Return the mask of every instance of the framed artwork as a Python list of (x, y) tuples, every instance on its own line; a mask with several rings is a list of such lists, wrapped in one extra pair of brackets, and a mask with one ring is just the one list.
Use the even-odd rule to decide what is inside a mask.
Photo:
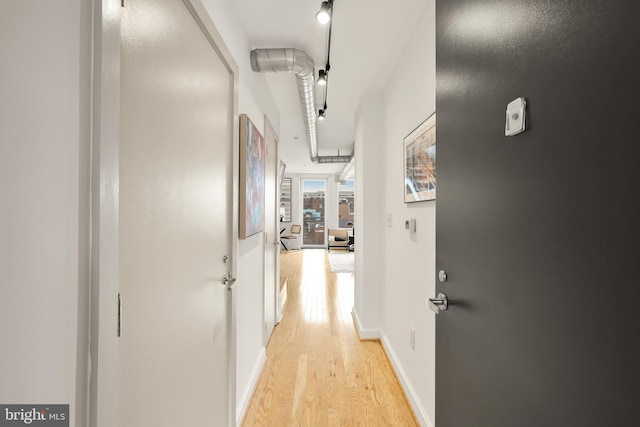
[(265, 161), (266, 155), (265, 140), (246, 114), (241, 114), (240, 119), (240, 177), (239, 238), (243, 239), (263, 231), (265, 226)]
[(434, 113), (408, 135), (404, 139), (404, 203), (436, 200), (436, 113)]

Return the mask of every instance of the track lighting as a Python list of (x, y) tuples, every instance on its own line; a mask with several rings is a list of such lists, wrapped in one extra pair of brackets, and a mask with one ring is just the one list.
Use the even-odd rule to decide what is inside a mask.
[(330, 1), (323, 1), (321, 4), (321, 9), (317, 12), (316, 16), (316, 20), (321, 24), (325, 25), (328, 24), (331, 19), (331, 13), (330, 15), (331, 6), (329, 2)]
[(318, 84), (321, 85), (326, 85), (327, 81), (328, 73), (324, 70), (320, 69), (322, 70), (319, 70)]
[(325, 120), (327, 108), (328, 84), (328, 76), (330, 69), (330, 61), (331, 41), (332, 27), (331, 18), (333, 11), (333, 4), (334, 0), (330, 0), (326, 1), (323, 1), (321, 5), (321, 9), (316, 16), (319, 23), (328, 24), (328, 34), (327, 57), (326, 67), (318, 71), (318, 85), (324, 86), (324, 103), (323, 108), (319, 110), (317, 120)]

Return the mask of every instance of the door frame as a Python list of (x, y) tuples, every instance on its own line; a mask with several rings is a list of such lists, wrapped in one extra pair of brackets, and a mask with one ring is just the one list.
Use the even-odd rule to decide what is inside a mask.
[[(273, 147), (269, 147), (269, 150), (274, 150), (275, 160), (275, 165), (266, 165), (270, 168), (273, 166), (275, 170), (274, 209), (274, 222), (272, 226), (276, 234), (273, 237), (274, 241), (268, 241), (266, 237), (270, 235), (267, 228), (265, 234), (265, 248), (269, 245), (273, 246), (277, 244), (278, 248), (274, 248), (275, 254), (275, 262), (273, 266), (274, 276), (273, 278), (274, 282), (274, 306), (273, 310), (274, 316), (273, 322), (274, 326), (278, 324), (281, 318), (281, 312), (279, 299), (280, 265), (280, 241), (279, 234), (280, 228), (279, 215), (280, 193), (279, 183), (280, 179), (279, 175), (280, 171), (279, 165), (280, 161), (279, 150), (279, 138), (277, 133), (266, 115), (264, 115), (264, 125), (265, 141), (267, 137), (267, 133), (271, 134), (274, 143)], [(265, 266), (264, 296), (263, 300), (265, 306), (264, 321), (267, 322), (267, 292), (270, 292), (267, 288), (267, 262), (270, 262), (265, 249)], [(265, 332), (264, 343), (266, 347), (273, 330)]]
[[(121, 0), (94, 0), (94, 19), (93, 48), (94, 57), (92, 114), (91, 240), (91, 318), (89, 398), (89, 427), (104, 427), (118, 425), (118, 391), (117, 376), (118, 368), (117, 313), (119, 282), (119, 194), (120, 86)], [(230, 73), (229, 85), (231, 92), (229, 109), (230, 113), (230, 156), (229, 181), (233, 184), (228, 196), (232, 226), (228, 231), (231, 252), (229, 266), (232, 276), (237, 277), (238, 244), (239, 146), (239, 126), (238, 103), (239, 68), (201, 0), (182, 0), (187, 7)], [(235, 425), (236, 401), (236, 307), (235, 294), (230, 287), (227, 298), (229, 427)]]
[[(299, 222), (302, 228), (300, 237), (300, 248), (318, 249), (327, 247), (327, 235), (328, 225), (327, 207), (329, 187), (329, 182), (330, 176), (325, 174), (319, 175), (309, 174), (299, 175)], [(325, 187), (324, 220), (324, 239), (322, 245), (304, 245), (304, 216), (303, 212), (304, 208), (304, 180), (315, 181), (325, 181)]]

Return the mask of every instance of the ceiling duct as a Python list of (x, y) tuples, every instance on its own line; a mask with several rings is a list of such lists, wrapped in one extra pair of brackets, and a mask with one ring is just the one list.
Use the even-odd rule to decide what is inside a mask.
[(303, 121), (305, 126), (310, 158), (313, 163), (319, 162), (318, 155), (316, 129), (316, 121), (314, 85), (315, 72), (313, 59), (306, 52), (292, 48), (271, 48), (269, 49), (255, 49), (251, 51), (250, 56), (251, 67), (254, 72), (285, 72), (294, 73), (296, 76), (299, 98)]
[(338, 178), (339, 183), (340, 182), (345, 182), (349, 179), (353, 177), (353, 171), (355, 164), (355, 159), (353, 154), (352, 153), (349, 163), (346, 164), (343, 169)]
[(303, 121), (305, 126), (310, 158), (313, 163), (347, 163), (351, 161), (353, 155), (345, 156), (318, 156), (316, 128), (315, 85), (315, 72), (313, 59), (304, 51), (292, 48), (270, 48), (268, 49), (255, 49), (251, 51), (250, 56), (251, 67), (254, 72), (283, 72), (294, 73), (296, 76), (299, 98)]
[(320, 164), (329, 163), (349, 163), (354, 155), (328, 155), (326, 156), (318, 156), (317, 161), (317, 163), (322, 163)]

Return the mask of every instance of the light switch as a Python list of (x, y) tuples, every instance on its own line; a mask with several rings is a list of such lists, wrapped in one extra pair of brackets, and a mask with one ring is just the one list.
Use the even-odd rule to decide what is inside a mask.
[(524, 97), (520, 97), (511, 102), (507, 106), (506, 113), (505, 136), (512, 136), (520, 133), (524, 131), (526, 127), (526, 101)]
[(386, 215), (386, 225), (388, 228), (392, 228), (393, 226), (393, 214), (389, 212)]

